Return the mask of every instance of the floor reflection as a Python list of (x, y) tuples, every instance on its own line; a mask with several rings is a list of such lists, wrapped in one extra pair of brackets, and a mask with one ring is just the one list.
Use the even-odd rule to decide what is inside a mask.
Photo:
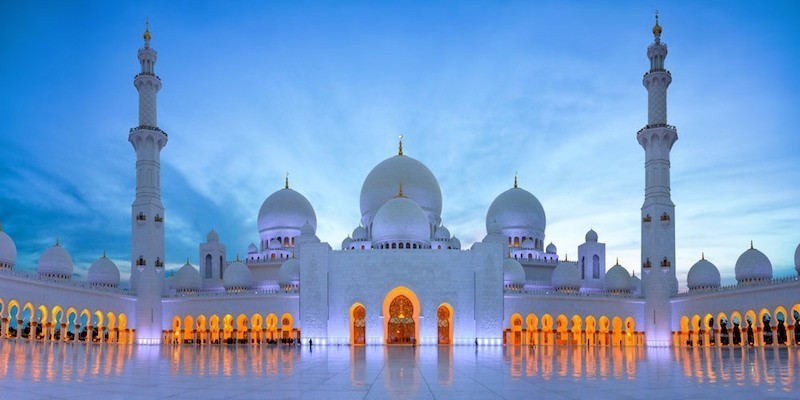
[[(464, 375), (479, 382), (483, 377), (498, 373), (506, 379), (536, 381), (645, 381), (666, 376), (680, 389), (684, 384), (765, 388), (773, 391), (790, 392), (797, 390), (800, 347), (743, 348), (697, 347), (693, 348), (589, 347), (520, 346), (516, 347), (425, 346), (416, 348), (399, 346), (333, 347), (298, 348), (279, 346), (167, 346), (163, 347), (107, 345), (52, 342), (28, 342), (0, 341), (0, 380), (62, 383), (100, 380), (104, 382), (123, 382), (143, 370), (157, 371), (162, 383), (180, 377), (274, 377), (277, 382), (291, 382), (295, 379), (318, 385), (331, 384), (331, 375), (338, 378), (337, 384), (349, 390), (381, 390), (387, 393), (415, 393), (428, 390), (463, 386)], [(320, 371), (317, 375), (309, 375), (309, 371)]]

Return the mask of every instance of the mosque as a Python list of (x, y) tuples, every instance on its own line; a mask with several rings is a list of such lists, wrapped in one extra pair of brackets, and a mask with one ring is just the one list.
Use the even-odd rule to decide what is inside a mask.
[[(148, 27), (138, 58), (142, 70), (133, 79), (139, 95), (139, 123), (127, 135), (137, 155), (135, 199), (131, 207), (131, 287), (121, 288), (119, 268), (104, 255), (90, 266), (86, 280), (73, 280), (73, 262), (67, 250), (57, 242), (41, 254), (35, 274), (16, 266), (16, 247), (11, 237), (0, 229), (0, 337), (26, 340), (130, 344), (166, 344), (191, 343), (196, 345), (282, 343), (365, 345), (432, 345), (747, 346), (800, 345), (800, 282), (797, 275), (774, 278), (769, 258), (751, 245), (735, 262), (736, 285), (722, 286), (719, 269), (703, 256), (688, 272), (688, 291), (678, 292), (675, 261), (676, 215), (670, 192), (670, 152), (678, 137), (676, 128), (667, 122), (667, 89), (673, 79), (664, 65), (668, 47), (661, 40), (662, 29), (656, 18), (653, 41), (646, 50), (650, 65), (642, 80), (648, 94), (648, 122), (635, 136), (645, 153), (645, 197), (641, 211), (641, 262), (632, 276), (619, 262), (608, 269), (604, 245), (596, 231), (589, 230), (573, 261), (560, 260), (555, 245), (546, 240), (546, 215), (540, 200), (517, 184), (497, 196), (486, 212), (486, 237), (466, 250), (442, 221), (442, 195), (437, 179), (423, 163), (404, 153), (401, 139), (397, 153), (378, 164), (366, 176), (360, 194), (361, 221), (353, 221), (354, 231), (335, 248), (316, 237), (317, 219), (312, 203), (286, 183), (264, 200), (257, 218), (258, 236), (243, 259), (232, 258), (214, 229), (198, 247), (199, 267), (187, 263), (173, 274), (165, 274), (165, 225), (170, 222), (161, 200), (160, 153), (170, 137), (157, 126), (157, 95), (163, 82), (155, 73), (156, 56)], [(800, 245), (793, 260), (800, 275)]]

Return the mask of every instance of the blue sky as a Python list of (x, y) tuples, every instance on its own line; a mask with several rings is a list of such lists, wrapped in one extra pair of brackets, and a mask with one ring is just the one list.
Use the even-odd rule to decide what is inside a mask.
[(643, 198), (643, 153), (634, 136), (646, 122), (646, 94), (640, 79), (648, 67), (645, 48), (652, 40), (653, 10), (659, 7), (673, 83), (669, 92), (669, 122), (677, 126), (680, 138), (672, 152), (673, 198), (676, 204), (678, 271), (680, 281), (702, 252), (722, 270), (723, 282), (732, 283), (735, 260), (753, 241), (772, 260), (776, 275), (789, 275), (800, 236), (800, 142), (796, 120), (800, 89), (797, 2), (629, 2), (391, 2), (251, 2), (223, 8), (219, 2), (142, 2), (119, 5), (114, 2), (50, 3), (2, 2), (0, 95), (0, 219), (19, 249), (18, 268), (34, 270), (39, 254), (58, 237), (74, 258), (79, 276), (105, 249), (125, 274), (129, 269), (129, 208), (134, 196), (134, 153), (127, 139), (128, 128), (137, 125), (137, 94), (132, 84), (145, 17), (149, 17), (163, 88), (159, 96), (159, 126), (171, 135), (162, 155), (162, 190), (166, 212), (167, 258), (171, 268), (198, 257), (197, 244), (213, 226), (234, 257), (257, 239), (256, 218), (262, 200), (283, 185), (283, 173), (289, 170), (292, 187), (304, 194), (317, 210), (319, 236), (336, 248), (359, 222), (359, 188), (372, 167), (396, 152), (396, 135), (405, 134), (405, 153), (425, 163), (439, 179), (444, 198), (443, 221), (466, 247), (483, 237), (485, 213), (494, 197), (511, 186), (517, 170), (521, 186), (539, 197), (548, 215), (547, 239), (572, 258), (590, 226), (606, 244), (609, 266), (617, 259), (630, 270), (639, 270), (639, 211)]

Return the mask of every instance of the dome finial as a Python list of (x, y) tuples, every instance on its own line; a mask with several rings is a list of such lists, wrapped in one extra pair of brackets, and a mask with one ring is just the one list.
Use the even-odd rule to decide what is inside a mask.
[(658, 10), (655, 10), (655, 25), (652, 30), (655, 37), (658, 39), (660, 38), (662, 32), (662, 28), (659, 24), (658, 17), (659, 19), (659, 14)]
[(60, 246), (60, 241), (58, 235), (56, 241), (55, 246)]
[(104, 248), (102, 258), (107, 258), (106, 254), (106, 250)]
[(705, 252), (701, 252), (701, 260), (705, 260), (704, 253)]
[(619, 259), (617, 256), (616, 260), (616, 264), (614, 265), (619, 265)]
[(514, 188), (517, 188), (518, 186), (518, 171), (515, 171), (514, 180)]
[(285, 175), (285, 189), (289, 189), (289, 179), (288, 181), (289, 172), (286, 172)]
[(189, 258), (187, 255), (186, 262), (187, 265), (190, 264)]
[(398, 197), (405, 197), (403, 193), (403, 186), (401, 181), (399, 184), (399, 192)]
[(403, 142), (402, 144), (403, 135), (401, 134), (398, 136), (399, 140), (399, 150), (398, 155), (402, 156), (403, 154)]
[(149, 18), (146, 18), (146, 28), (143, 36), (144, 39), (147, 45), (150, 40), (151, 40), (151, 34), (149, 30)]
[(750, 244), (750, 249), (754, 249), (753, 239), (752, 241), (751, 239)]
[(237, 252), (236, 258), (236, 262), (239, 262), (240, 261), (239, 256), (239, 255)]

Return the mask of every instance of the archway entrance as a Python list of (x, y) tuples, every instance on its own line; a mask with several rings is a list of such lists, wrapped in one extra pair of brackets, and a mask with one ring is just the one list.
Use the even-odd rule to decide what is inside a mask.
[(447, 304), (442, 304), (437, 311), (437, 319), (438, 317), (437, 325), (438, 339), (437, 341), (439, 345), (451, 345), (453, 341), (453, 332), (452, 328), (453, 314), (451, 307)]
[(364, 345), (366, 342), (366, 311), (363, 305), (357, 304), (351, 308), (351, 344), (356, 345)]
[(413, 344), (417, 342), (419, 337), (419, 325), (418, 321), (420, 309), (419, 302), (415, 294), (405, 287), (398, 287), (389, 292), (384, 301), (383, 311), (385, 323), (385, 340), (386, 344)]

